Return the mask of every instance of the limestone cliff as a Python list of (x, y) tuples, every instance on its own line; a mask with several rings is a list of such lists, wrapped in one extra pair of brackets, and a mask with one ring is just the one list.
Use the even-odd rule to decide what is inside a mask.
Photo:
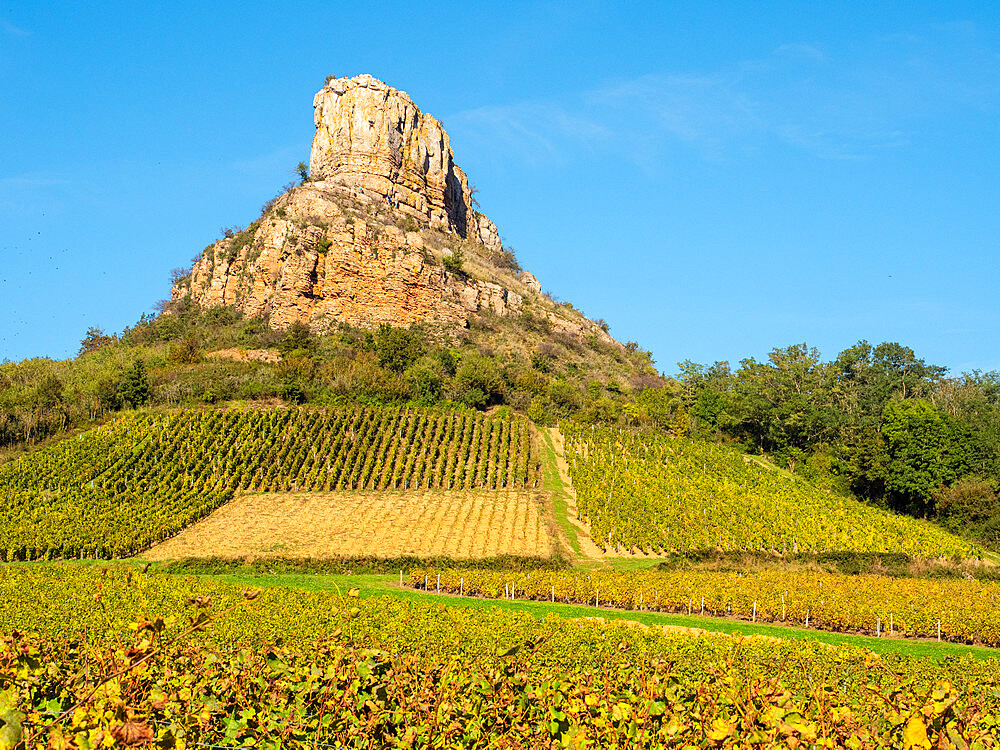
[[(469, 315), (486, 310), (501, 316), (516, 315), (530, 308), (533, 314), (548, 319), (554, 329), (580, 336), (590, 334), (611, 341), (605, 330), (576, 312), (547, 300), (533, 275), (512, 272), (494, 223), (474, 208), (467, 178), (454, 161), (448, 136), (436, 118), (421, 112), (407, 95), (367, 75), (330, 79), (314, 98), (315, 128), (308, 181), (268, 203), (259, 218), (248, 227), (210, 245), (172, 292), (173, 300), (188, 296), (202, 306), (233, 305), (249, 316), (267, 315), (273, 327), (282, 328), (300, 320), (320, 332), (339, 322), (357, 325), (432, 323), (454, 330), (468, 325)], [(458, 252), (464, 260), (448, 269), (445, 258)]]

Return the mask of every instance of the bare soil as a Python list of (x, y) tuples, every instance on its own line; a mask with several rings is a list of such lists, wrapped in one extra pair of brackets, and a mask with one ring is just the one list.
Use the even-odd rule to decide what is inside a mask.
[(179, 559), (189, 557), (269, 557), (329, 558), (340, 556), (447, 556), (459, 558), (477, 558), (505, 554), (548, 557), (554, 550), (554, 541), (546, 518), (547, 496), (540, 491), (514, 490), (485, 491), (400, 490), (351, 492), (258, 494), (239, 496), (200, 521), (143, 554), (149, 560)]

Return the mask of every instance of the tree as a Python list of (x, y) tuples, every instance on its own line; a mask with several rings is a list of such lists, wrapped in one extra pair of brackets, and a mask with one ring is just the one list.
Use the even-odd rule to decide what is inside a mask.
[(831, 368), (832, 395), (841, 424), (840, 431), (849, 440), (867, 425), (880, 429), (885, 406), (893, 398), (925, 398), (932, 394), (936, 384), (944, 372), (943, 368), (929, 365), (915, 356), (913, 350), (894, 342), (885, 342), (873, 348), (867, 341), (863, 340), (840, 353)]
[(736, 373), (732, 396), (733, 431), (750, 438), (762, 450), (773, 451), (791, 447), (806, 450), (825, 439), (830, 434), (834, 419), (831, 407), (826, 365), (822, 361), (819, 351), (804, 344), (771, 350), (768, 363), (760, 363), (753, 359), (742, 360), (740, 370)]
[(116, 342), (118, 337), (106, 335), (102, 329), (93, 325), (87, 331), (81, 343), (78, 356), (94, 352), (107, 345)]
[(894, 342), (885, 342), (876, 347), (872, 353), (872, 363), (892, 389), (894, 394), (898, 394), (901, 398), (924, 397), (930, 393), (934, 383), (945, 374), (946, 368), (926, 364), (923, 360), (916, 357), (913, 350)]
[(874, 425), (867, 425), (854, 435), (850, 441), (841, 447), (841, 461), (844, 472), (848, 477), (852, 491), (858, 496), (872, 500), (881, 501), (885, 495), (888, 478), (890, 458), (884, 438)]
[(886, 489), (898, 509), (927, 515), (933, 508), (932, 495), (941, 484), (949, 484), (956, 479), (961, 468), (956, 460), (954, 436), (948, 418), (923, 399), (891, 400), (885, 407), (882, 432), (885, 440), (889, 459), (886, 477)]
[(150, 390), (146, 371), (142, 360), (136, 360), (132, 366), (123, 375), (117, 385), (117, 391), (122, 403), (133, 408), (144, 405), (149, 402)]
[(310, 174), (309, 165), (303, 161), (300, 161), (296, 166), (294, 171), (298, 176), (303, 184), (310, 180)]
[(678, 397), (677, 390), (669, 385), (665, 385), (657, 387), (648, 387), (643, 389), (635, 399), (635, 403), (640, 407), (650, 421), (659, 429), (665, 431), (674, 429), (678, 411), (683, 409), (682, 401)]
[(36, 388), (36, 402), (39, 407), (43, 409), (50, 409), (62, 403), (63, 399), (63, 384), (55, 374), (48, 373), (41, 379)]
[(398, 327), (394, 327), (388, 324), (381, 324), (376, 331), (374, 337), (375, 352), (380, 366), (398, 373), (402, 373), (424, 353), (424, 342), (419, 330), (414, 328), (409, 329)]
[(285, 333), (278, 345), (278, 349), (283, 355), (288, 356), (294, 353), (305, 354), (311, 353), (316, 348), (316, 342), (307, 324), (297, 319), (287, 328)]
[(729, 426), (732, 422), (728, 412), (730, 408), (730, 394), (734, 384), (734, 378), (727, 361), (718, 361), (707, 367), (689, 360), (678, 363), (678, 379), (680, 386), (679, 398), (688, 409), (691, 420), (691, 429), (697, 432), (712, 433)]

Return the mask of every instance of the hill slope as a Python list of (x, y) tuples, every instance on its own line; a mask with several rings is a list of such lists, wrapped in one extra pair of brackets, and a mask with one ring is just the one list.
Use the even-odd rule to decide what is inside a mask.
[(894, 514), (813, 487), (806, 483), (746, 460), (740, 453), (724, 446), (651, 434), (640, 435), (619, 430), (567, 428), (566, 449), (581, 515), (589, 520), (593, 537), (602, 546), (657, 552), (705, 548), (804, 551), (828, 550), (898, 552), (930, 557), (951, 555), (976, 556), (979, 551), (972, 545), (927, 522)]
[(176, 533), (241, 492), (325, 491), (351, 489), (441, 488), (522, 489), (537, 485), (538, 467), (528, 422), (522, 418), (414, 409), (370, 409), (357, 407), (328, 409), (213, 410), (131, 414), (99, 428), (0, 466), (0, 556), (7, 560), (86, 556), (117, 557), (133, 554)]

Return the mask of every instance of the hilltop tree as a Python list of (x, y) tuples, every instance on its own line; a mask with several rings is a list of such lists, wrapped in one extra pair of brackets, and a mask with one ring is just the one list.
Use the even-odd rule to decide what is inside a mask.
[(732, 397), (735, 418), (734, 431), (747, 437), (762, 450), (772, 451), (787, 448), (807, 449), (829, 437), (834, 417), (830, 409), (827, 370), (818, 351), (803, 343), (782, 349), (773, 349), (766, 364), (752, 359), (743, 360), (736, 375)]
[(81, 341), (80, 348), (78, 352), (78, 356), (94, 352), (107, 345), (116, 342), (118, 337), (106, 335), (102, 329), (93, 325), (87, 331), (84, 337)]

